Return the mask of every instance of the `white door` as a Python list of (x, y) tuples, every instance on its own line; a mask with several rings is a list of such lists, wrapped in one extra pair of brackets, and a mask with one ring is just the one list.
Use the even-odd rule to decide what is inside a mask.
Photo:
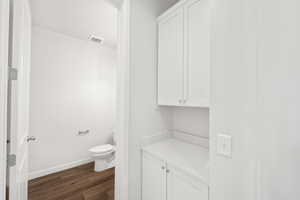
[(210, 9), (209, 0), (191, 0), (184, 6), (185, 20), (185, 78), (185, 87), (184, 91), (185, 103), (186, 106), (196, 106), (207, 107), (209, 106), (210, 86), (209, 81), (210, 83), (210, 36), (209, 38), (210, 30)]
[(182, 103), (183, 97), (183, 52), (184, 28), (183, 9), (181, 8), (170, 14), (159, 21), (159, 28), (158, 67), (158, 105), (178, 105)]
[(7, 137), (6, 139), (7, 129), (7, 95), (8, 63), (8, 43), (9, 21), (9, 0), (1, 0), (0, 3), (0, 153), (0, 199), (5, 199), (6, 183), (6, 143)]
[(143, 153), (142, 174), (142, 200), (166, 200), (166, 164), (162, 161), (153, 157), (147, 153)]
[(27, 0), (14, 0), (11, 8), (12, 16), (12, 25), (10, 51), (10, 65), (18, 71), (17, 76), (17, 80), (13, 80), (9, 81), (9, 95), (8, 99), (9, 107), (8, 105), (9, 117), (9, 137), (10, 141), (9, 148), (9, 154), (16, 155), (16, 162), (15, 166), (9, 168), (9, 194), (10, 200), (27, 200), (28, 152), (28, 144), (27, 144), (29, 124), (29, 92), (30, 78), (29, 80), (30, 72), (30, 54), (31, 50), (30, 46), (31, 30), (31, 21), (29, 5)]
[(193, 177), (188, 176), (182, 172), (171, 167), (169, 167), (167, 173), (167, 200), (182, 200), (186, 199), (191, 200), (208, 200), (208, 186), (205, 185), (199, 181), (194, 179)]

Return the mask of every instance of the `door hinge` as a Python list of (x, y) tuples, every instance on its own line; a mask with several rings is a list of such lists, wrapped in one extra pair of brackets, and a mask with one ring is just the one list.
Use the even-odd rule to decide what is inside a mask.
[(15, 68), (10, 67), (9, 70), (9, 80), (17, 80), (18, 78), (18, 70)]
[(9, 156), (8, 154), (7, 161), (7, 165), (8, 167), (12, 167), (16, 165), (16, 155), (14, 154), (10, 154)]

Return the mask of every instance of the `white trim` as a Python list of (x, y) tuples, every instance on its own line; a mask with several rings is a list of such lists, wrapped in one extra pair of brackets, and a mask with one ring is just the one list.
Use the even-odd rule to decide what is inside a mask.
[(164, 20), (164, 18), (172, 13), (178, 9), (182, 9), (180, 8), (190, 0), (180, 0), (179, 2), (174, 5), (158, 17), (157, 16), (157, 21), (160, 22), (162, 20)]
[(29, 173), (29, 180), (30, 180), (41, 177), (58, 172), (75, 167), (92, 162), (93, 160), (90, 158), (86, 158), (88, 159), (84, 159), (64, 164), (49, 168)]
[(141, 149), (143, 149), (145, 147), (154, 143), (156, 143), (169, 138), (174, 138), (182, 141), (188, 143), (200, 146), (204, 148), (209, 149), (209, 138), (194, 134), (181, 131), (177, 130), (167, 130), (163, 132), (162, 132), (149, 136), (143, 137), (140, 143), (141, 145)]
[(140, 142), (141, 146), (141, 150), (144, 147), (160, 141), (167, 139), (172, 137), (172, 133), (170, 131), (166, 130), (166, 131), (158, 133), (154, 135), (143, 137), (142, 141)]
[(172, 133), (172, 137), (173, 137), (179, 140), (192, 144), (198, 145), (203, 147), (204, 148), (209, 149), (209, 138), (194, 134), (181, 131), (177, 130), (173, 130)]
[(116, 172), (115, 197), (116, 200), (128, 200), (128, 136), (129, 132), (130, 110), (130, 72), (131, 74), (130, 65), (130, 61), (129, 56), (130, 48), (130, 0), (124, 0), (122, 5), (119, 9), (119, 27), (118, 58), (118, 84), (117, 100), (118, 98), (117, 107), (117, 118), (116, 132), (117, 134), (116, 167), (115, 174)]
[(7, 73), (8, 67), (8, 49), (9, 15), (9, 0), (1, 0), (0, 3), (0, 60), (0, 199), (5, 199), (6, 185), (6, 155), (7, 125), (7, 87), (8, 71)]

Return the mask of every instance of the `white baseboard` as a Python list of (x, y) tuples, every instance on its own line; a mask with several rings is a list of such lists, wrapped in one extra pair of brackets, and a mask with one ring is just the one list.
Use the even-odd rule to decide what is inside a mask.
[(29, 173), (29, 180), (30, 180), (44, 176), (54, 173), (58, 172), (75, 167), (81, 165), (86, 164), (93, 161), (91, 158), (86, 158), (88, 159), (84, 159), (60, 165), (46, 169), (41, 170), (32, 172)]

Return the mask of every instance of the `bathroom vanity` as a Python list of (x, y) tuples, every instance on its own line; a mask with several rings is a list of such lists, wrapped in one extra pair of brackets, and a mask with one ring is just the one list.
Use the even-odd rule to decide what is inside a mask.
[(169, 138), (147, 146), (142, 149), (142, 200), (181, 200), (186, 198), (188, 193), (188, 200), (208, 200), (209, 190), (209, 150), (200, 146), (184, 142), (174, 138)]
[[(203, 108), (208, 109), (210, 105), (210, 13), (210, 0), (181, 0), (162, 14), (157, 20), (158, 30), (158, 55), (157, 78), (157, 105), (160, 107), (167, 107), (173, 110), (173, 119), (180, 119), (173, 121), (174, 128), (169, 130), (183, 130), (186, 134), (185, 138), (194, 137), (206, 137), (208, 140), (208, 131), (200, 125), (207, 126), (204, 116), (206, 112), (196, 108)], [(142, 149), (142, 200), (209, 200), (209, 152), (208, 148), (181, 140), (177, 137), (171, 137), (151, 144)], [(181, 117), (175, 114), (190, 113), (190, 116)], [(195, 123), (203, 122), (198, 126), (192, 123), (191, 119), (196, 119)]]

